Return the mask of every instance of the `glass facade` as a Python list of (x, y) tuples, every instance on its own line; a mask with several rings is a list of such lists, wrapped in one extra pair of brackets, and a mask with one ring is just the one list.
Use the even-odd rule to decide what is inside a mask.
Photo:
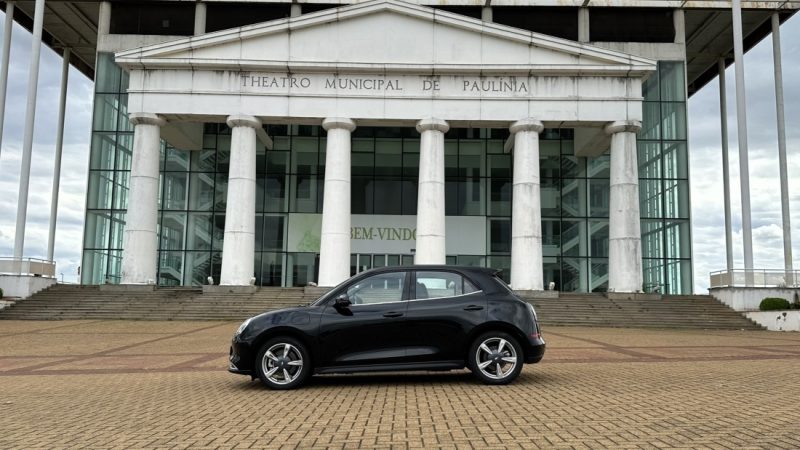
[[(692, 292), (689, 222), (689, 200), (684, 63), (660, 62), (659, 71), (644, 84), (644, 120), (638, 143), (645, 290), (659, 289), (667, 294)], [(541, 202), (545, 283), (554, 282), (558, 290), (582, 292), (606, 290), (608, 274), (609, 157), (575, 157), (572, 129), (546, 129), (540, 136)], [(266, 130), (275, 143), (272, 150), (257, 146), (255, 270), (256, 284), (266, 286), (301, 286), (316, 279), (318, 260), (312, 237), (298, 243), (288, 241), (296, 219), (318, 216), (322, 211), (327, 136), (321, 126), (267, 125)], [(182, 151), (163, 144), (160, 165), (158, 284), (163, 285), (202, 285), (210, 275), (218, 282), (224, 229), (231, 132), (225, 124), (205, 124), (202, 151)], [(126, 114), (127, 79), (108, 54), (100, 54), (98, 60), (83, 263), (82, 283), (90, 284), (119, 282), (133, 131)], [(511, 243), (512, 155), (503, 149), (508, 129), (451, 129), (445, 136), (445, 214), (450, 217), (470, 218), (484, 224), (485, 250), (481, 255), (450, 248), (447, 263), (490, 266), (509, 274)], [(352, 134), (352, 184), (351, 211), (353, 215), (410, 217), (416, 215), (420, 136), (413, 128), (359, 127)], [(351, 254), (351, 273), (376, 266), (411, 264), (414, 254), (377, 249), (372, 253)]]

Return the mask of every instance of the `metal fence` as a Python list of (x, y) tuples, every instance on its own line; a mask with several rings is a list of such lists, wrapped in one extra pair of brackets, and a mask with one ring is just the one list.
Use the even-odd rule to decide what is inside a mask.
[(710, 287), (785, 287), (796, 288), (800, 287), (800, 271), (796, 270), (791, 271), (776, 269), (778, 270), (766, 269), (734, 269), (710, 272)]
[(55, 262), (34, 258), (24, 258), (0, 257), (0, 274), (13, 275), (20, 275), (39, 276), (49, 278), (55, 278)]

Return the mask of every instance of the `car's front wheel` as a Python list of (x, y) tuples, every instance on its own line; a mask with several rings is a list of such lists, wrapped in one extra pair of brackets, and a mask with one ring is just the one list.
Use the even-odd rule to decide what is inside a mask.
[(522, 367), (522, 350), (516, 339), (507, 333), (497, 331), (484, 333), (476, 339), (469, 350), (468, 359), (468, 366), (475, 376), (485, 383), (498, 385), (510, 383), (520, 374)]
[(306, 346), (292, 337), (277, 337), (269, 340), (263, 345), (257, 356), (256, 367), (259, 378), (265, 385), (273, 389), (286, 390), (298, 387), (307, 379), (311, 372), (310, 358)]

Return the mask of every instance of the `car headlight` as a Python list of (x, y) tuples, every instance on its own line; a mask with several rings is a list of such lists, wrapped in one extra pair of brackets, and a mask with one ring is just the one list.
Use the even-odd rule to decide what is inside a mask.
[(235, 336), (237, 336), (241, 334), (246, 328), (248, 326), (252, 319), (252, 317), (251, 317), (247, 319), (239, 326), (239, 327), (235, 333)]

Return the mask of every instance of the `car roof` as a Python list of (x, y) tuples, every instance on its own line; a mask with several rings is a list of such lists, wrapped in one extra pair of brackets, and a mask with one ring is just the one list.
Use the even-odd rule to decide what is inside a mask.
[(437, 270), (463, 272), (478, 273), (486, 274), (492, 276), (500, 271), (500, 269), (474, 266), (453, 265), (431, 264), (421, 264), (419, 265), (393, 266), (388, 266), (376, 268), (361, 272), (359, 274), (389, 272), (407, 270), (414, 270), (418, 271), (425, 270)]

